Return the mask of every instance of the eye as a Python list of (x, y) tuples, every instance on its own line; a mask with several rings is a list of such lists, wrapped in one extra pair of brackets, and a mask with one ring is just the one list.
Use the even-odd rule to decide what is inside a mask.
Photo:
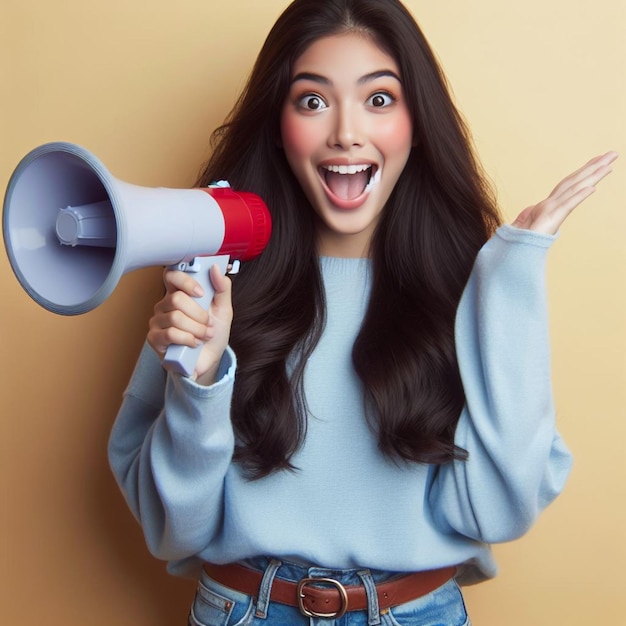
[(298, 106), (308, 111), (319, 111), (327, 108), (327, 105), (323, 99), (319, 96), (315, 94), (306, 94), (297, 100)]
[(395, 98), (390, 94), (386, 92), (377, 92), (371, 96), (367, 101), (367, 104), (375, 108), (381, 108), (389, 106), (395, 102)]

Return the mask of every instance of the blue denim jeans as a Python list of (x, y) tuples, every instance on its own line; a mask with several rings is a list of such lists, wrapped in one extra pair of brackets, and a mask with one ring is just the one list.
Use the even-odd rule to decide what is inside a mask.
[[(315, 567), (307, 568), (294, 564), (261, 558), (248, 560), (244, 565), (266, 573), (257, 599), (223, 586), (211, 579), (203, 572), (198, 584), (198, 588), (189, 617), (188, 626), (471, 626), (459, 587), (452, 579), (426, 596), (386, 610), (379, 610), (374, 585), (391, 577), (393, 573), (364, 570), (331, 570)], [(346, 585), (364, 585), (369, 599), (369, 610), (348, 612), (339, 618), (327, 618), (307, 617), (297, 608), (269, 601), (272, 584), (275, 576), (295, 582), (306, 577), (332, 578)]]

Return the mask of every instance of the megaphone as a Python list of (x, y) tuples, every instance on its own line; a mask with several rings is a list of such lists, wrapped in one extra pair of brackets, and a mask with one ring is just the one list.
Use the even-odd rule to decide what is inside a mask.
[[(231, 263), (256, 258), (267, 245), (271, 232), (271, 219), (266, 205), (256, 194), (234, 191), (226, 184), (207, 188), (185, 189), (146, 188), (115, 179), (94, 155), (76, 144), (56, 142), (36, 147), (21, 160), (10, 179), (5, 196), (3, 214), (3, 233), (5, 246), (13, 271), (24, 289), (35, 301), (48, 310), (63, 315), (82, 314), (100, 305), (112, 293), (123, 274), (142, 267), (161, 264), (192, 272), (206, 293), (199, 303), (208, 308), (214, 293), (209, 277), (209, 268), (217, 263), (223, 273)], [(199, 349), (170, 345), (163, 361), (167, 368), (188, 376), (193, 374)]]

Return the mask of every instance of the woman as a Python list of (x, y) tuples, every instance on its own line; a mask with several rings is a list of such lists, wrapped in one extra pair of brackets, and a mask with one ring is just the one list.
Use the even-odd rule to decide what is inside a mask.
[[(472, 153), (469, 137), (427, 42), (407, 10), (396, 0), (295, 0), (278, 19), (260, 53), (247, 86), (225, 125), (215, 133), (215, 149), (199, 184), (225, 177), (234, 187), (261, 194), (272, 212), (273, 236), (263, 256), (245, 266), (232, 284), (214, 268), (210, 276), (217, 292), (209, 313), (194, 302), (198, 286), (187, 274), (166, 272), (167, 295), (156, 305), (145, 347), (125, 396), (110, 442), (111, 465), (154, 555), (168, 561), (171, 573), (200, 578), (189, 624), (342, 624), (469, 624), (459, 587), (496, 575), (488, 544), (520, 537), (565, 485), (571, 456), (555, 429), (549, 377), (548, 341), (543, 272), (546, 252), (563, 220), (610, 170), (614, 152), (595, 159), (563, 181), (547, 200), (523, 211), (512, 226), (501, 226), (497, 208)], [(193, 380), (164, 372), (158, 359), (172, 342), (192, 346), (205, 342)]]

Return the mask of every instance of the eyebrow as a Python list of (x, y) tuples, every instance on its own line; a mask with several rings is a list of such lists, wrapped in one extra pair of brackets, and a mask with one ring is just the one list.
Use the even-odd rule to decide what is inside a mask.
[[(359, 86), (383, 77), (390, 77), (395, 79), (399, 82), (402, 82), (399, 76), (394, 72), (390, 70), (380, 70), (365, 75), (359, 78), (357, 82)], [(301, 72), (292, 79), (292, 84), (301, 80), (306, 80), (327, 86), (332, 86), (332, 81), (325, 77), (314, 73), (305, 72)]]

